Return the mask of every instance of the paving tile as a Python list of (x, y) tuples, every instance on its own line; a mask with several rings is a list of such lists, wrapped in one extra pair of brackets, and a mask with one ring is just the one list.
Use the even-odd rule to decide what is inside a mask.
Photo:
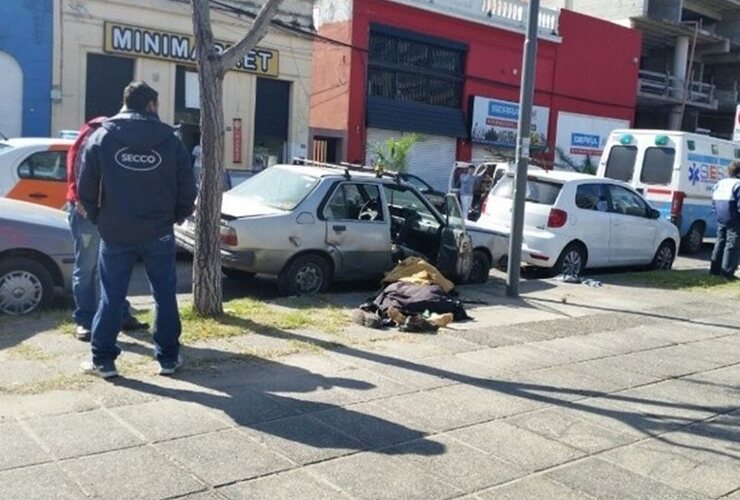
[(52, 459), (22, 427), (22, 426), (16, 423), (0, 424), (0, 470), (15, 467), (19, 467), (46, 462)]
[(8, 396), (8, 400), (0, 399), (0, 416), (5, 411), (20, 418), (28, 418), (86, 411), (99, 408), (99, 404), (89, 397), (87, 393), (80, 391), (54, 390), (37, 394)]
[(83, 488), (94, 498), (136, 499), (145, 498), (163, 498), (183, 495), (204, 490), (205, 485), (196, 480), (188, 473), (148, 446), (143, 446), (64, 461), (61, 466), (73, 477), (82, 484)]
[(300, 470), (294, 470), (248, 481), (238, 483), (220, 488), (216, 490), (222, 495), (237, 500), (244, 499), (285, 500), (292, 500), (301, 498), (329, 500), (336, 499), (345, 499), (349, 498), (337, 490), (321, 482), (304, 471)]
[(359, 441), (367, 448), (374, 449), (381, 448), (395, 444), (420, 438), (426, 435), (428, 429), (419, 429), (415, 421), (403, 415), (396, 414), (384, 409), (382, 402), (365, 403), (314, 414), (313, 418), (334, 429)]
[(601, 347), (590, 345), (586, 342), (581, 341), (581, 336), (573, 336), (575, 337), (560, 338), (539, 342), (533, 345), (540, 349), (545, 349), (554, 353), (553, 358), (561, 364), (569, 362), (574, 362), (610, 356), (615, 354), (615, 351)]
[(350, 436), (350, 435), (325, 424), (310, 416), (297, 416), (256, 425), (250, 430), (245, 431), (255, 440), (270, 448), (278, 451), (297, 463), (304, 464), (348, 454), (354, 451), (367, 448), (367, 445)]
[(514, 345), (469, 352), (458, 355), (461, 359), (482, 364), (501, 373), (514, 372), (520, 372), (552, 366), (565, 362), (555, 359), (551, 351), (543, 350), (528, 344)]
[(524, 470), (516, 466), (502, 461), (491, 455), (464, 444), (447, 436), (442, 435), (432, 438), (436, 442), (444, 446), (444, 453), (438, 454), (428, 454), (428, 440), (416, 440), (393, 448), (389, 453), (398, 454), (404, 460), (411, 461), (423, 470), (440, 478), (464, 491), (473, 492), (493, 486), (522, 476), (526, 474)]
[(160, 443), (155, 445), (158, 450), (176, 461), (213, 486), (244, 480), (290, 468), (291, 462), (235, 429), (206, 434)]
[(362, 453), (310, 466), (310, 472), (322, 477), (352, 497), (361, 499), (378, 500), (394, 500), (402, 498), (408, 500), (444, 499), (459, 496), (462, 491), (413, 466), (407, 461), (394, 456), (370, 453)]
[(484, 451), (529, 471), (540, 470), (570, 461), (585, 454), (581, 451), (543, 437), (531, 432), (501, 421), (495, 421), (453, 431), (449, 434), (453, 437)]
[(599, 459), (591, 458), (548, 473), (547, 476), (573, 489), (600, 499), (628, 500), (649, 498), (653, 500), (697, 500), (703, 497), (693, 493), (673, 488), (665, 484), (627, 470)]
[(536, 476), (522, 479), (516, 482), (477, 493), (478, 497), (483, 500), (523, 500), (527, 499), (568, 500), (593, 500), (593, 497), (576, 491), (562, 484), (542, 476)]
[(552, 440), (571, 446), (590, 454), (632, 442), (636, 439), (633, 435), (623, 434), (602, 427), (576, 416), (575, 412), (565, 410), (561, 408), (554, 407), (548, 409), (506, 419), (505, 422), (530, 431)]
[(172, 400), (163, 400), (143, 404), (127, 406), (111, 410), (128, 423), (152, 442), (160, 441), (223, 429), (227, 427), (227, 423), (216, 418), (216, 412), (206, 407), (195, 403)]
[(568, 365), (567, 368), (575, 373), (598, 378), (603, 379), (612, 384), (613, 391), (622, 390), (658, 381), (664, 377), (647, 374), (640, 371), (631, 371), (621, 364), (622, 355), (616, 357), (587, 361)]
[(0, 471), (0, 497), (10, 499), (37, 500), (46, 500), (51, 498), (68, 500), (77, 499), (81, 500), (86, 498), (82, 491), (72, 482), (56, 464), (46, 464)]
[(0, 387), (12, 388), (53, 378), (55, 374), (50, 368), (40, 361), (5, 359), (0, 364)]
[(37, 418), (28, 420), (27, 424), (32, 430), (49, 448), (57, 458), (68, 458), (140, 445), (143, 441), (103, 410), (94, 410), (89, 412)]
[(558, 366), (519, 374), (517, 378), (511, 382), (512, 387), (524, 395), (542, 403), (557, 404), (568, 401), (572, 401), (606, 394), (618, 389), (619, 385), (600, 377), (584, 373), (578, 373), (567, 366)]

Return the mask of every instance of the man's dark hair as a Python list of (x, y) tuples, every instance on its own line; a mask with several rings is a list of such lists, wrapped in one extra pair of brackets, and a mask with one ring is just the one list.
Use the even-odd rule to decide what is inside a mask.
[(146, 83), (142, 81), (135, 81), (126, 86), (123, 93), (123, 99), (124, 105), (129, 109), (141, 113), (145, 112), (148, 105), (151, 101), (157, 101), (158, 97), (158, 92), (151, 87)]
[(728, 168), (728, 176), (731, 177), (738, 177), (740, 174), (740, 161), (736, 160), (732, 162)]

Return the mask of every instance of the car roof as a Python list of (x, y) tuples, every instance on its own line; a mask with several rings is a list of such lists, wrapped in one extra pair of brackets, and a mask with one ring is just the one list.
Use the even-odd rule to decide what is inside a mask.
[[(346, 179), (345, 172), (340, 165), (335, 168), (310, 165), (301, 165), (277, 164), (269, 168), (278, 168), (296, 173), (307, 174), (313, 177), (322, 178), (327, 178)], [(361, 180), (367, 182), (374, 182), (388, 184), (395, 184), (395, 179), (388, 177), (378, 177), (372, 170), (362, 171), (350, 168), (348, 171), (352, 180)]]
[(15, 147), (44, 146), (66, 145), (71, 147), (74, 143), (75, 140), (58, 138), (40, 138), (33, 137), (29, 138), (11, 138), (0, 142)]

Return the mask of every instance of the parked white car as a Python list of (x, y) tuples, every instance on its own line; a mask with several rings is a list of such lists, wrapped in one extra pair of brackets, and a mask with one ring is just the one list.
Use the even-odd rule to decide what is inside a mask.
[[(553, 274), (580, 275), (585, 268), (637, 265), (650, 265), (657, 269), (671, 269), (680, 240), (676, 226), (668, 221), (628, 184), (620, 181), (571, 172), (537, 170), (528, 171), (522, 258), (526, 264), (551, 269)], [(513, 199), (513, 174), (509, 173), (491, 190), (479, 223), (497, 232), (509, 234)]]

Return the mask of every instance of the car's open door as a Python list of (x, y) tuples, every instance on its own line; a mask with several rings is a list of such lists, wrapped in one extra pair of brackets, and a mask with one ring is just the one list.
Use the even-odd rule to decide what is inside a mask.
[(445, 275), (460, 283), (466, 280), (472, 267), (472, 247), (471, 240), (465, 229), (464, 221), (461, 215), (462, 211), (456, 196), (449, 193), (446, 197), (446, 223), (441, 232), (440, 245), (437, 261), (437, 268)]

